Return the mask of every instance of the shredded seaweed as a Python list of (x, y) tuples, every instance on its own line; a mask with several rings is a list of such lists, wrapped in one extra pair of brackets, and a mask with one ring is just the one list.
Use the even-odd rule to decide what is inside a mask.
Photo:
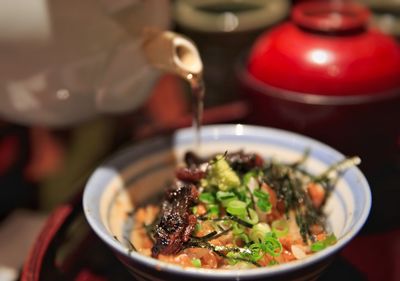
[(136, 248), (130, 240), (131, 239), (129, 239), (126, 237), (124, 237), (124, 239), (127, 243), (129, 247), (128, 252), (129, 253), (131, 253), (133, 251), (137, 252), (137, 249)]
[(239, 224), (248, 228), (252, 228), (253, 226), (253, 225), (235, 216), (231, 215), (229, 215), (225, 216), (216, 218), (210, 219), (205, 216), (198, 216), (197, 219), (203, 221), (215, 221), (213, 222), (220, 221), (233, 221), (239, 223)]
[(201, 241), (207, 241), (219, 238), (219, 237), (224, 235), (228, 233), (228, 232), (232, 230), (232, 227), (230, 227), (226, 229), (222, 229), (222, 231), (218, 232), (217, 231), (213, 231), (204, 236), (200, 237), (192, 236), (191, 238), (200, 240)]

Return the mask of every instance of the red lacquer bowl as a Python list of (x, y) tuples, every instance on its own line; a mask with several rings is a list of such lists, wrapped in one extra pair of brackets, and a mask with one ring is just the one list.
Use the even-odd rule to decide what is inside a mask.
[(248, 120), (253, 123), (277, 127), (295, 131), (315, 137), (337, 148), (347, 154), (359, 154), (364, 160), (364, 169), (373, 170), (392, 160), (397, 148), (396, 143), (400, 128), (400, 49), (395, 40), (368, 25), (369, 11), (361, 5), (349, 2), (331, 2), (320, 1), (299, 3), (293, 10), (291, 20), (262, 35), (255, 43), (246, 61), (238, 67), (238, 75), (243, 93), (253, 106)]

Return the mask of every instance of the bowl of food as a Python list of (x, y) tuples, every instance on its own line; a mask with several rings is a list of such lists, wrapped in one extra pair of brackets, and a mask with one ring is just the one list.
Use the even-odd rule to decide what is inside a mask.
[(356, 165), (359, 161), (358, 157), (347, 158), (332, 148), (310, 138), (278, 129), (245, 125), (211, 125), (202, 127), (197, 144), (195, 131), (189, 128), (176, 131), (173, 135), (136, 144), (120, 152), (95, 170), (86, 185), (83, 198), (84, 213), (94, 232), (109, 246), (135, 277), (141, 280), (181, 280), (185, 278), (192, 280), (258, 280), (267, 279), (302, 280), (315, 279), (326, 267), (338, 251), (343, 247), (360, 231), (368, 216), (371, 206), (371, 195), (367, 181)]

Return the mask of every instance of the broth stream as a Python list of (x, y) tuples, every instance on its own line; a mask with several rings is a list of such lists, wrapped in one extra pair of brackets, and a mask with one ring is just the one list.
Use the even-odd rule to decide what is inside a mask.
[(201, 73), (196, 75), (191, 73), (186, 76), (186, 80), (189, 82), (191, 90), (192, 96), (193, 123), (193, 127), (195, 131), (195, 146), (196, 150), (200, 150), (201, 142), (200, 133), (202, 120), (203, 116), (204, 98), (205, 90), (204, 81)]

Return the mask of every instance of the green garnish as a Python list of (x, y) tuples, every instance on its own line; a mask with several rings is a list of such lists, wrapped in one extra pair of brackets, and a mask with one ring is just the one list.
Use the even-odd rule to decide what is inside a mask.
[(210, 168), (207, 179), (209, 185), (213, 186), (217, 186), (221, 191), (227, 191), (236, 188), (240, 186), (240, 180), (238, 176), (234, 171), (229, 165), (229, 164), (225, 159), (223, 155), (219, 155), (215, 157), (215, 162), (211, 163)]
[(238, 218), (247, 223), (251, 225), (254, 225), (258, 223), (259, 221), (258, 215), (257, 214), (255, 210), (251, 208), (247, 208), (246, 211), (247, 211), (246, 214), (245, 214), (238, 216)]
[(250, 231), (250, 232), (249, 236), (252, 241), (256, 243), (260, 243), (264, 242), (266, 236), (271, 230), (271, 229), (267, 223), (259, 223), (255, 225), (254, 225)]
[(235, 222), (232, 224), (232, 228), (233, 234), (238, 235), (243, 233), (244, 231), (244, 230), (243, 226), (240, 225), (236, 222)]
[(313, 243), (310, 248), (312, 250), (310, 251), (316, 252), (320, 251), (336, 243), (337, 241), (337, 240), (336, 236), (332, 233), (323, 240)]
[(259, 188), (259, 185), (256, 179), (257, 177), (257, 172), (255, 171), (251, 171), (247, 173), (243, 176), (243, 183), (245, 186), (249, 186), (251, 181), (253, 180), (254, 182), (254, 188)]
[(272, 222), (271, 227), (272, 227), (272, 231), (275, 233), (278, 238), (284, 236), (288, 234), (289, 228), (287, 220), (283, 219), (279, 219), (281, 220), (276, 220)]
[(199, 195), (199, 200), (204, 203), (209, 204), (215, 203), (216, 202), (215, 198), (213, 194), (208, 192), (204, 192)]
[(193, 258), (191, 261), (193, 266), (197, 268), (201, 268), (202, 264), (200, 259), (196, 258)]
[(254, 190), (253, 195), (258, 198), (260, 199), (269, 200), (269, 194), (259, 189), (255, 189), (257, 190)]
[(210, 214), (212, 216), (217, 216), (218, 218), (219, 212), (219, 205), (215, 204), (208, 204), (207, 207), (208, 214)]
[(229, 201), (226, 208), (227, 212), (231, 214), (239, 217), (247, 215), (246, 214), (246, 210), (247, 204), (244, 202), (237, 200), (231, 200), (233, 201)]
[(255, 189), (257, 190), (254, 190), (253, 194), (257, 199), (258, 197), (257, 203), (257, 207), (262, 211), (268, 213), (271, 211), (272, 205), (270, 202), (270, 198), (268, 193), (263, 191), (259, 189)]
[(267, 234), (265, 238), (265, 242), (262, 245), (264, 246), (263, 250), (270, 255), (275, 257), (280, 255), (283, 249), (282, 245), (276, 237), (274, 233), (271, 232)]
[(235, 193), (228, 191), (218, 191), (217, 190), (216, 195), (217, 200), (223, 203), (229, 201), (233, 199), (237, 199)]
[(249, 248), (251, 252), (251, 260), (255, 261), (255, 262), (259, 260), (264, 256), (264, 252), (262, 248), (259, 243), (254, 243), (249, 246)]

